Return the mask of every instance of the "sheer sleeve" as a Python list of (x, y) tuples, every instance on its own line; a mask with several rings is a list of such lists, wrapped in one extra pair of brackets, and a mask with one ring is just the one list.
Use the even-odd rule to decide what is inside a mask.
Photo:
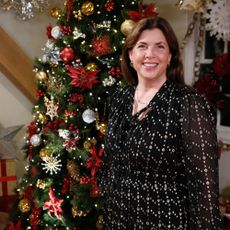
[(195, 93), (186, 96), (182, 104), (182, 138), (184, 149), (183, 161), (185, 165), (188, 186), (189, 200), (189, 215), (190, 229), (195, 230), (218, 230), (223, 229), (221, 217), (220, 216), (218, 200), (219, 195), (218, 174), (218, 160), (217, 149), (216, 126), (214, 117), (208, 104), (203, 97)]
[(101, 168), (99, 170), (97, 177), (98, 183), (101, 190), (101, 194), (103, 198), (106, 194), (106, 191), (109, 191), (110, 181), (108, 181), (108, 178), (110, 178), (111, 168), (111, 161), (110, 146), (108, 146), (108, 136), (108, 131), (113, 122), (111, 120), (112, 115), (115, 111), (117, 107), (118, 104), (121, 103), (122, 96), (122, 92), (121, 88), (117, 88), (114, 93), (110, 96), (108, 106), (108, 121), (106, 133), (105, 138), (105, 149), (102, 161), (103, 161), (102, 164)]

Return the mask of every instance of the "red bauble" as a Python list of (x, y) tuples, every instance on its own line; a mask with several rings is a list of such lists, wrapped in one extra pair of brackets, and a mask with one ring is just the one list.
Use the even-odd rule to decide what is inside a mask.
[(111, 11), (114, 9), (114, 4), (115, 6), (114, 0), (111, 0), (107, 1), (105, 5), (105, 9), (110, 12)]
[(74, 50), (71, 48), (65, 48), (61, 50), (60, 54), (60, 58), (66, 63), (73, 61), (75, 58)]

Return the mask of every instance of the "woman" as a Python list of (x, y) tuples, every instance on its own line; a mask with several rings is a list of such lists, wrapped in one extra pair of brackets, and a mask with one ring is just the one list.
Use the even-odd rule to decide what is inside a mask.
[(157, 17), (140, 20), (127, 38), (123, 49), (122, 68), (123, 73), (129, 85), (123, 89), (116, 92), (111, 99), (110, 110), (105, 146), (105, 158), (101, 173), (101, 185), (102, 193), (105, 199), (105, 223), (106, 229), (124, 229), (167, 230), (171, 229), (178, 230), (210, 230), (223, 229), (218, 206), (218, 173), (217, 144), (215, 129), (215, 120), (205, 99), (189, 88), (185, 86), (183, 76), (183, 68), (177, 39), (171, 27), (165, 19)]

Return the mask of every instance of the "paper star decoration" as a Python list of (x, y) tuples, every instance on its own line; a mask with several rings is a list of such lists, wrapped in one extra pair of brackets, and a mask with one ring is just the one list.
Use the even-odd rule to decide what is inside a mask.
[(6, 128), (4, 128), (0, 127), (0, 159), (13, 159), (17, 158), (17, 152), (15, 147), (12, 142), (13, 139), (17, 134), (23, 126), (24, 125), (17, 125), (19, 126), (14, 126)]
[(50, 187), (49, 190), (49, 195), (50, 199), (45, 202), (43, 208), (44, 209), (48, 209), (48, 214), (52, 219), (53, 217), (51, 213), (55, 213), (54, 214), (58, 220), (61, 220), (61, 216), (60, 216), (63, 212), (62, 207), (61, 209), (61, 205), (63, 201), (63, 199), (58, 199), (56, 198), (52, 189), (52, 187)]

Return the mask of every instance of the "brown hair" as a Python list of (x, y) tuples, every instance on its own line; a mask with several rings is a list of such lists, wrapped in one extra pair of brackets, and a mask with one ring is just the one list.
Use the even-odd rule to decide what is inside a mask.
[(139, 21), (136, 25), (132, 31), (127, 37), (123, 48), (121, 64), (121, 69), (124, 77), (129, 84), (137, 85), (138, 81), (137, 74), (134, 68), (130, 65), (129, 52), (135, 45), (139, 38), (142, 32), (145, 30), (157, 28), (161, 30), (165, 37), (168, 44), (171, 55), (172, 55), (171, 60), (166, 72), (167, 78), (177, 84), (182, 85), (184, 84), (184, 75), (179, 46), (177, 38), (172, 28), (168, 22), (164, 18), (160, 17), (153, 18), (146, 18)]

